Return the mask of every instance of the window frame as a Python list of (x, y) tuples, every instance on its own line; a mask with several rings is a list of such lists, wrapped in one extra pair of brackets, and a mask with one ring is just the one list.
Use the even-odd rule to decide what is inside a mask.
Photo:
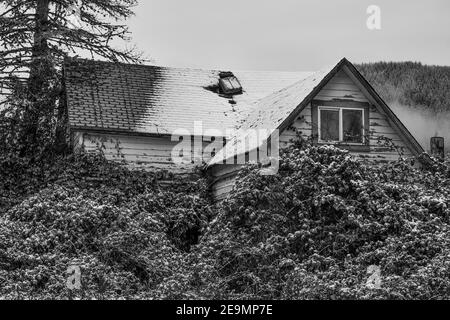
[(228, 75), (230, 76), (223, 77), (219, 79), (219, 86), (221, 90), (224, 94), (234, 95), (235, 94), (242, 94), (243, 90), (242, 85), (237, 77), (233, 75)]
[[(352, 107), (327, 106), (319, 105), (317, 106), (318, 110), (318, 142), (324, 144), (335, 144), (358, 145), (364, 145), (364, 138), (366, 129), (365, 118), (365, 114), (366, 110), (364, 108)], [(343, 112), (345, 110), (353, 110), (362, 111), (362, 125), (361, 132), (362, 142), (344, 142), (344, 121)], [(335, 141), (323, 140), (321, 138), (321, 111), (339, 111), (339, 141)]]
[[(370, 146), (370, 111), (373, 106), (368, 102), (364, 102), (344, 99), (324, 100), (313, 99), (310, 103), (312, 115), (312, 135), (313, 143), (317, 145), (333, 145), (340, 148), (355, 152), (368, 153), (371, 151)], [(363, 120), (364, 126), (363, 143), (350, 143), (341, 141), (332, 143), (333, 142), (319, 141), (319, 107), (328, 108), (332, 109), (334, 107), (352, 109), (364, 109)]]

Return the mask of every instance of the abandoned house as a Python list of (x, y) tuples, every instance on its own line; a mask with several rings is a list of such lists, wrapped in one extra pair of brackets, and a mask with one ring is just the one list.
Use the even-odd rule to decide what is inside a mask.
[[(286, 147), (300, 134), (313, 139), (316, 144), (331, 144), (347, 149), (358, 159), (376, 162), (397, 160), (400, 156), (414, 158), (425, 151), (373, 88), (349, 61), (344, 58), (335, 65), (316, 72), (272, 72), (224, 71), (172, 68), (154, 66), (121, 64), (79, 59), (67, 59), (64, 70), (69, 123), (73, 149), (77, 152), (103, 152), (107, 159), (126, 162), (131, 165), (182, 174), (194, 170), (198, 165), (194, 148), (187, 152), (173, 152), (183, 139), (180, 131), (192, 133), (187, 144), (200, 143), (202, 163), (213, 179), (212, 190), (215, 199), (220, 200), (226, 196), (233, 186), (235, 176), (241, 165), (228, 160), (239, 157), (239, 146), (242, 142), (237, 132), (229, 129), (267, 129), (267, 140), (276, 129), (279, 134), (279, 147)], [(174, 157), (187, 158), (181, 165)], [(201, 122), (201, 131), (195, 126)]]

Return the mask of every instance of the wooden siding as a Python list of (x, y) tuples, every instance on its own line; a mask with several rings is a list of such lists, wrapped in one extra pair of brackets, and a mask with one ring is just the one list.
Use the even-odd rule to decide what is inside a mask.
[(343, 70), (340, 70), (325, 86), (315, 98), (315, 99), (320, 100), (328, 100), (343, 99), (356, 101), (363, 102), (367, 102), (367, 99), (359, 88)]
[(212, 168), (210, 173), (212, 181), (211, 188), (214, 201), (221, 201), (225, 199), (227, 195), (231, 192), (236, 180), (236, 176), (238, 172), (242, 167), (242, 165), (228, 165), (222, 164), (224, 165), (217, 165)]
[[(369, 140), (370, 152), (350, 152), (359, 159), (379, 161), (390, 161), (397, 160), (401, 156), (397, 150), (402, 151), (404, 157), (413, 157), (412, 153), (396, 130), (391, 125), (386, 115), (381, 112), (378, 108), (372, 105), (369, 109)], [(370, 103), (359, 88), (345, 72), (341, 69), (320, 92), (315, 98), (315, 100), (330, 101), (342, 101), (342, 105), (345, 106), (346, 101), (350, 101)], [(310, 104), (300, 114), (290, 128), (281, 133), (280, 140), (281, 146), (286, 147), (297, 137), (296, 131), (300, 132), (306, 137), (311, 136), (313, 130), (312, 109)]]
[[(76, 152), (82, 150), (88, 153), (103, 153), (107, 160), (126, 163), (131, 167), (143, 168), (147, 170), (168, 170), (176, 174), (190, 173), (198, 166), (202, 166), (202, 163), (192, 163), (193, 147), (190, 155), (185, 156), (185, 160), (183, 164), (176, 164), (172, 158), (172, 151), (179, 142), (174, 141), (168, 136), (157, 137), (137, 136), (122, 135), (118, 134), (95, 133), (73, 132), (74, 147)], [(210, 161), (211, 155), (203, 154), (204, 162)], [(204, 141), (203, 148), (205, 148), (212, 142)]]

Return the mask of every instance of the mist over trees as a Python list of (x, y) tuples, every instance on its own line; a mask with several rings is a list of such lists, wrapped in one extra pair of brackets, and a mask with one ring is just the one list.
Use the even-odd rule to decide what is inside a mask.
[(411, 62), (379, 62), (357, 65), (358, 69), (375, 88), (380, 95), (389, 103), (399, 103), (406, 106), (426, 108), (436, 112), (450, 112), (450, 67), (444, 66), (430, 66), (419, 63)]

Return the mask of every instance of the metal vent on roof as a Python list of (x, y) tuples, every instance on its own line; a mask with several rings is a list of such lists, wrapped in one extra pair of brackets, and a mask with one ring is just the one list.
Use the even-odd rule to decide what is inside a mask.
[(224, 72), (220, 73), (220, 78), (219, 83), (220, 89), (223, 94), (242, 94), (243, 90), (241, 85), (239, 81), (235, 75), (231, 72)]

